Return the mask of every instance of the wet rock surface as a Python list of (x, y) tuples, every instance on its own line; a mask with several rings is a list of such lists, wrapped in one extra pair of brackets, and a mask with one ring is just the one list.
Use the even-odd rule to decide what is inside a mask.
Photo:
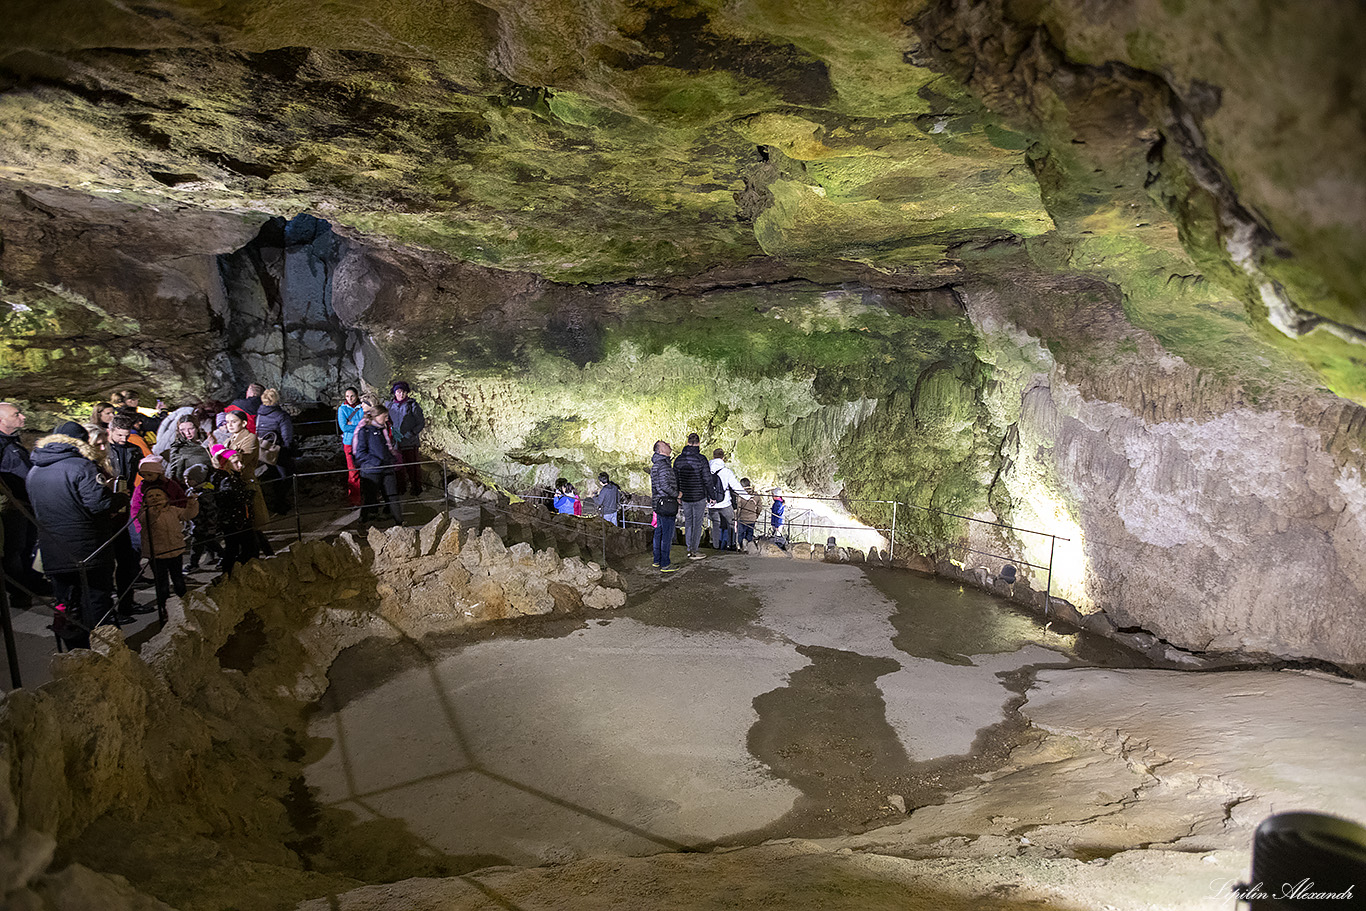
[(1291, 805), (1361, 817), (1362, 685), (1319, 674), (1261, 671), (1186, 673), (1142, 668), (1104, 639), (1050, 630), (1006, 601), (913, 574), (821, 562), (718, 555), (666, 578), (641, 566), (627, 572), (631, 604), (611, 614), (533, 614), (490, 625), (468, 618), (419, 638), (395, 634), (413, 618), (379, 592), (394, 563), (445, 555), (467, 569), (471, 553), (492, 555), (490, 579), (504, 560), (491, 540), (460, 541), (442, 521), (373, 538), (374, 550), (351, 540), (300, 545), (193, 597), (141, 659), (106, 631), (97, 650), (64, 657), (54, 683), (0, 702), (10, 788), (3, 792), (4, 883), (13, 900), (62, 908), (366, 908), (657, 907), (827, 908), (1212, 908), (1244, 871), (1251, 830), (1266, 813)]

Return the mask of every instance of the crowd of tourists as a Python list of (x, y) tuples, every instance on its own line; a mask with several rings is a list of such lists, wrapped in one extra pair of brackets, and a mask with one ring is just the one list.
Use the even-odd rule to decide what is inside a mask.
[[(693, 560), (704, 559), (700, 544), (705, 516), (711, 523), (713, 548), (739, 550), (752, 540), (764, 504), (748, 478), (738, 479), (726, 464), (724, 449), (714, 449), (710, 461), (701, 453), (699, 434), (690, 432), (680, 453), (674, 458), (671, 444), (661, 439), (654, 444), (650, 471), (654, 533), (652, 566), (664, 573), (676, 571), (670, 558), (678, 519), (682, 514), (686, 557)], [(775, 535), (779, 534), (784, 520), (785, 502), (780, 488), (773, 488), (770, 505), (770, 523)]]
[[(27, 607), (34, 596), (54, 598), (58, 607), (54, 630), (70, 647), (89, 647), (89, 631), (100, 622), (126, 623), (136, 615), (156, 611), (163, 623), (170, 594), (185, 594), (185, 575), (207, 559), (223, 572), (273, 550), (263, 530), (271, 515), (290, 511), (291, 476), (297, 455), (294, 423), (277, 390), (253, 383), (233, 402), (198, 402), (170, 410), (158, 400), (156, 411), (140, 410), (138, 394), (129, 389), (93, 406), (87, 421), (65, 420), (27, 449), (21, 439), (28, 418), (16, 404), (0, 402), (0, 505), (5, 585), (12, 606)], [(336, 420), (347, 465), (347, 493), (366, 521), (380, 521), (385, 509), (393, 522), (402, 524), (402, 493), (423, 490), (416, 447), (425, 419), (406, 382), (397, 382), (387, 403), (348, 388)], [(155, 603), (137, 604), (133, 592), (145, 560), (152, 570)]]

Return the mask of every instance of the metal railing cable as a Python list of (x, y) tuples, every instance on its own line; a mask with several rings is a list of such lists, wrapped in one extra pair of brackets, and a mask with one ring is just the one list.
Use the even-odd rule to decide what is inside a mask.
[[(888, 559), (894, 559), (898, 537), (920, 542), (918, 549), (927, 554), (949, 548), (1047, 572), (1043, 611), (1049, 614), (1057, 542), (1071, 540), (1062, 536), (896, 500), (788, 495), (784, 500), (791, 504), (779, 528), (773, 527), (771, 511), (761, 506), (753, 531), (761, 537), (773, 537), (776, 530), (793, 542), (817, 529), (827, 532), (873, 532), (888, 542)], [(1050, 539), (1049, 563), (1045, 564), (970, 547), (967, 537), (951, 545), (948, 539), (930, 539), (898, 528), (898, 511), (902, 506), (953, 519)], [(271, 514), (257, 526), (254, 521), (248, 531), (223, 532), (207, 538), (196, 537), (187, 547), (226, 543), (229, 538), (246, 533), (281, 533), (292, 519), (296, 541), (304, 540), (304, 520), (338, 512), (335, 504), (304, 507), (300, 487), (302, 482), (365, 472), (347, 467), (304, 472), (289, 471), (274, 479), (255, 479), (258, 486), (289, 484), (292, 500), (288, 509)], [(455, 503), (475, 501), (480, 508), (518, 522), (534, 521), (531, 516), (480, 497), (453, 499), (450, 493), (451, 467), (447, 459), (427, 459), (385, 467), (395, 473), (416, 469), (420, 476), (430, 473), (423, 470), (440, 465), (440, 489), (433, 483), (431, 496), (416, 495), (402, 501), (404, 505), (436, 505), (448, 509)], [(803, 502), (836, 502), (856, 516), (861, 507), (892, 507), (890, 526), (846, 525), (830, 521), (799, 505)], [(34, 601), (47, 600), (8, 576), (0, 566), (0, 617), (14, 686), (19, 686), (15, 643), (5, 586), (19, 587)], [(626, 492), (618, 508), (622, 530), (650, 528), (653, 503), (632, 501), (634, 496)], [(554, 495), (517, 488), (525, 486), (491, 471), (481, 471), (483, 477), (493, 479), (500, 490), (522, 501), (551, 503)], [(121, 528), (79, 563), (83, 599), (89, 596), (89, 571), (96, 559), (122, 535), (128, 535), (134, 520), (131, 515)], [(144, 568), (152, 567), (153, 557), (143, 553), (136, 573), (122, 589), (115, 587), (112, 606), (99, 620), (98, 625), (119, 614), (119, 604), (142, 580)], [(604, 519), (601, 523), (601, 564), (608, 568), (608, 524), (615, 524)], [(90, 634), (70, 605), (60, 615), (77, 629)], [(11, 508), (18, 508), (30, 523), (39, 526), (37, 518), (19, 501), (10, 496)], [(383, 499), (360, 507), (380, 512), (389, 504)], [(302, 422), (296, 426), (328, 424), (332, 422)], [(585, 514), (584, 519), (603, 518), (595, 514)], [(59, 616), (53, 600), (52, 616)], [(755, 491), (762, 501), (766, 494)]]

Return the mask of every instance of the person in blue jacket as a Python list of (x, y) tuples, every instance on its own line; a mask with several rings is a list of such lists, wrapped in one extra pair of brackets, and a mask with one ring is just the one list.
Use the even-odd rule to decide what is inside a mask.
[(781, 488), (774, 487), (772, 493), (771, 519), (772, 535), (778, 535), (784, 520), (785, 508), (785, 501), (783, 497)]
[(362, 505), (361, 477), (353, 456), (353, 440), (356, 429), (364, 416), (364, 410), (360, 400), (359, 391), (354, 387), (348, 387), (344, 392), (344, 400), (337, 410), (337, 423), (341, 438), (342, 447), (348, 472), (346, 483), (348, 499), (352, 507)]
[(581, 510), (580, 500), (573, 485), (566, 478), (559, 478), (556, 484), (553, 505), (556, 512), (560, 514), (573, 515), (579, 515)]
[(380, 513), (380, 502), (382, 498), (396, 524), (403, 525), (403, 510), (397, 487), (396, 469), (399, 464), (398, 450), (391, 436), (391, 416), (389, 410), (380, 404), (373, 408), (369, 420), (357, 429), (353, 445), (353, 455), (360, 472), (364, 503), (361, 513), (362, 521), (372, 519)]

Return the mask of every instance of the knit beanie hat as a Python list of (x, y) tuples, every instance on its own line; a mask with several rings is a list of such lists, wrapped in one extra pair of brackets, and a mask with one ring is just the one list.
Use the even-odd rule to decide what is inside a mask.
[(153, 455), (143, 458), (138, 464), (138, 474), (165, 474), (165, 463), (159, 456)]
[(81, 441), (86, 441), (88, 437), (86, 430), (81, 424), (73, 421), (64, 421), (56, 426), (53, 433), (63, 435), (77, 439)]

